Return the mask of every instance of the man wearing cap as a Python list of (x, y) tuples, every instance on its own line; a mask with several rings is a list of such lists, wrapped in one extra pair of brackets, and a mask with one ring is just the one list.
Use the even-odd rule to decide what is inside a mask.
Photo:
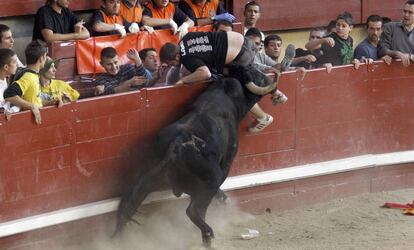
[(40, 97), (42, 100), (43, 106), (58, 104), (58, 108), (62, 106), (64, 102), (76, 101), (80, 96), (79, 92), (74, 89), (67, 83), (61, 80), (56, 80), (56, 73), (59, 60), (53, 60), (49, 57), (47, 57), (46, 62), (43, 68), (39, 71), (41, 91)]

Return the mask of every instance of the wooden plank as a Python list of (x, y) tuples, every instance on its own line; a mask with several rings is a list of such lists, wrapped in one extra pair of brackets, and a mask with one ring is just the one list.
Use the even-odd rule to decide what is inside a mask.
[(362, 22), (365, 23), (366, 19), (371, 15), (376, 14), (381, 16), (385, 16), (390, 18), (393, 20), (400, 20), (402, 16), (403, 1), (399, 0), (362, 0)]

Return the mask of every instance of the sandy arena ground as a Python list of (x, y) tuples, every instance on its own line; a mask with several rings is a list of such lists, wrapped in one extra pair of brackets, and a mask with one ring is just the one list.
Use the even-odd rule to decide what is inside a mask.
[[(371, 249), (380, 250), (403, 250), (414, 249), (414, 216), (407, 216), (402, 214), (402, 210), (379, 208), (385, 202), (409, 203), (414, 199), (414, 189), (360, 195), (282, 212), (272, 212), (257, 216), (241, 212), (232, 205), (224, 206), (214, 204), (209, 208), (207, 221), (215, 231), (216, 237), (213, 245), (216, 250), (280, 250), (307, 250), (340, 249), (367, 250)], [(137, 217), (142, 226), (131, 223), (122, 237), (114, 241), (103, 236), (96, 240), (80, 246), (73, 246), (65, 249), (72, 250), (84, 249), (109, 250), (121, 249), (156, 250), (173, 250), (202, 249), (200, 234), (198, 230), (185, 215), (186, 201), (182, 201), (165, 204), (160, 208), (141, 211)], [(257, 230), (261, 233), (258, 237), (248, 240), (241, 239), (240, 235), (246, 232), (248, 228)]]

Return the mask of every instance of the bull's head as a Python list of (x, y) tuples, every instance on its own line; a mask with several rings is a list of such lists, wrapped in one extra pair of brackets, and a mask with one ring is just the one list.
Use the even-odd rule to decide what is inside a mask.
[(285, 56), (279, 66), (278, 71), (277, 69), (275, 75), (273, 83), (270, 78), (262, 74), (259, 70), (255, 69), (250, 69), (252, 77), (251, 81), (246, 84), (246, 88), (253, 93), (257, 95), (265, 95), (275, 90), (276, 90), (278, 83), (280, 78), (281, 72), (286, 71), (290, 66), (295, 56), (295, 47), (290, 44), (286, 47)]

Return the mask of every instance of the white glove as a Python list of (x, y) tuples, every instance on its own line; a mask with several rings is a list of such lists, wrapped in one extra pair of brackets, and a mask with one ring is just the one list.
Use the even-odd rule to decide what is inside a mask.
[(143, 28), (149, 32), (149, 34), (152, 34), (154, 32), (154, 28), (146, 25), (142, 26), (145, 27)]
[(179, 39), (181, 40), (188, 32), (189, 24), (186, 22), (184, 22), (178, 29), (177, 31), (179, 32)]
[(120, 32), (120, 34), (122, 38), (126, 36), (126, 31), (124, 26), (117, 24), (115, 24), (115, 29), (119, 34)]
[(137, 33), (140, 31), (139, 26), (138, 24), (134, 22), (135, 23), (132, 23), (129, 27), (129, 29), (128, 29), (130, 33), (136, 34)]
[(168, 24), (171, 28), (172, 31), (174, 35), (177, 34), (178, 30), (178, 26), (177, 25), (173, 19), (170, 19), (169, 23)]

